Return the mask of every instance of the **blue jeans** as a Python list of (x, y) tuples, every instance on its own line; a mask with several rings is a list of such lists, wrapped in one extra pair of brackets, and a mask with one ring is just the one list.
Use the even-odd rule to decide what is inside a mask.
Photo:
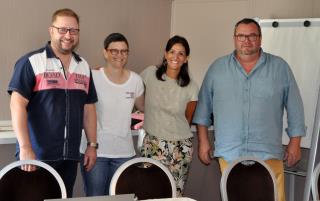
[(109, 195), (109, 188), (112, 177), (115, 172), (118, 168), (120, 166), (125, 162), (133, 158), (134, 157), (126, 158), (113, 158), (97, 157), (96, 163), (95, 165), (89, 172), (84, 169), (83, 162), (84, 155), (81, 155), (81, 172), (83, 180), (84, 185), (84, 189), (86, 196), (92, 196)]

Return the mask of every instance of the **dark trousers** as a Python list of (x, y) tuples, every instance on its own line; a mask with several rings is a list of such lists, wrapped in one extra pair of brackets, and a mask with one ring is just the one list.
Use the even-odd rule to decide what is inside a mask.
[(43, 161), (46, 163), (56, 170), (61, 177), (66, 187), (67, 195), (68, 198), (71, 198), (73, 194), (73, 187), (75, 183), (76, 177), (77, 175), (78, 161), (70, 160), (60, 160), (56, 161)]

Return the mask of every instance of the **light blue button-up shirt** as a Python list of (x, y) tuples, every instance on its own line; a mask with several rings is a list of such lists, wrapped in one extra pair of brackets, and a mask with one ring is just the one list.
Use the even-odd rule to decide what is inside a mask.
[(257, 157), (263, 160), (272, 159), (283, 159), (282, 136), (284, 107), (287, 111), (288, 127), (286, 130), (289, 137), (304, 136), (305, 134), (304, 114), (303, 105), (299, 90), (293, 74), (289, 66), (282, 58), (263, 52), (261, 48), (261, 54), (257, 63), (248, 75), (235, 57), (235, 52), (229, 55), (217, 59), (208, 69), (200, 90), (198, 103), (193, 122), (197, 124), (209, 126), (211, 122), (210, 116), (213, 112), (214, 117), (215, 139), (215, 147), (214, 156), (221, 157), (230, 162), (242, 156), (252, 156)]

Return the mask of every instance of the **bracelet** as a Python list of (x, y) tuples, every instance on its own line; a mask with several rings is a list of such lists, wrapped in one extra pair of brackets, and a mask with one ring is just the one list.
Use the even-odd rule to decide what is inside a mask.
[(92, 148), (98, 149), (99, 145), (98, 143), (92, 142), (87, 142), (87, 146), (94, 147)]

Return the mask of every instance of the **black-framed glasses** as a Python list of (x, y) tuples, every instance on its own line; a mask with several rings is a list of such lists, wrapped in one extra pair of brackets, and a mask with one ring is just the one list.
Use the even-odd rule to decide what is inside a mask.
[(71, 28), (61, 27), (57, 27), (52, 25), (51, 27), (56, 28), (58, 31), (58, 33), (63, 34), (67, 34), (69, 32), (70, 35), (78, 35), (80, 30), (81, 29)]
[(127, 56), (125, 55), (128, 55), (129, 51), (128, 49), (120, 49), (122, 50), (116, 49), (105, 49), (108, 51), (113, 55), (114, 55), (114, 56), (119, 54)]
[(237, 34), (239, 35), (235, 35), (236, 39), (241, 42), (243, 42), (247, 39), (251, 42), (253, 42), (257, 40), (260, 36), (261, 35), (255, 34), (246, 35), (242, 34)]

